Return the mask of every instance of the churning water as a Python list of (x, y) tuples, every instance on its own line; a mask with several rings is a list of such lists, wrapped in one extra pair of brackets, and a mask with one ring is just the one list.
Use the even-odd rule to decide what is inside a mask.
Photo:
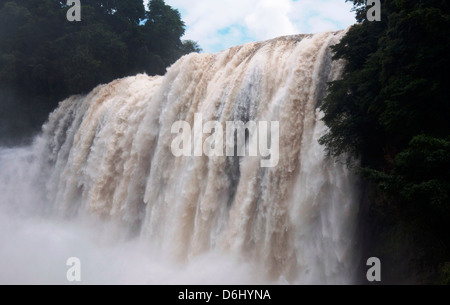
[[(355, 180), (345, 167), (325, 158), (324, 149), (317, 141), (326, 130), (318, 108), (325, 94), (327, 82), (337, 79), (342, 72), (343, 63), (332, 61), (330, 46), (338, 42), (345, 32), (331, 32), (314, 35), (296, 35), (237, 47), (215, 54), (190, 54), (174, 64), (163, 77), (142, 75), (122, 79), (97, 87), (89, 95), (68, 98), (51, 114), (40, 135), (30, 147), (0, 149), (0, 283), (66, 283), (66, 259), (77, 256), (82, 262), (82, 283), (157, 284), (259, 284), (263, 283), (322, 284), (346, 284), (355, 281), (355, 222), (358, 210)], [(265, 168), (260, 166), (261, 157), (202, 156), (176, 157), (171, 152), (173, 122), (181, 120), (192, 123), (196, 114), (201, 114), (205, 120), (217, 121), (224, 125), (229, 121), (279, 121), (279, 161), (277, 167)]]

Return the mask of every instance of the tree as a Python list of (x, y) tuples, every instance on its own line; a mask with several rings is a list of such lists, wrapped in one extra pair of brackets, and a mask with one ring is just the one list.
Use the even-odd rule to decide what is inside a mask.
[[(179, 50), (182, 48), (182, 43), (180, 38), (184, 35), (185, 27), (184, 23), (181, 19), (179, 11), (170, 7), (162, 0), (151, 0), (148, 7), (149, 9), (146, 15), (147, 20), (143, 30), (146, 38), (146, 46), (150, 53), (157, 54), (153, 59), (153, 65), (151, 69), (153, 73), (161, 74), (165, 74), (165, 68), (173, 63), (179, 58), (180, 54)], [(164, 57), (159, 55), (164, 53)]]
[(424, 252), (425, 265), (432, 271), (450, 260), (450, 199), (450, 125), (448, 120), (450, 95), (448, 90), (447, 71), (450, 67), (450, 8), (448, 2), (436, 0), (404, 1), (400, 0), (382, 1), (382, 22), (370, 22), (365, 19), (365, 1), (353, 1), (359, 24), (353, 26), (339, 44), (334, 47), (335, 59), (344, 59), (346, 63), (343, 78), (330, 85), (329, 92), (322, 106), (329, 132), (319, 141), (326, 146), (330, 155), (339, 156), (347, 154), (352, 160), (359, 159), (361, 163), (360, 173), (378, 186), (377, 210), (396, 225), (400, 225), (413, 235), (417, 246)]
[(56, 107), (59, 101), (70, 95), (86, 93), (99, 84), (109, 82), (117, 78), (145, 72), (149, 74), (164, 74), (167, 68), (183, 55), (200, 49), (194, 42), (184, 43), (180, 40), (184, 32), (184, 24), (178, 11), (165, 4), (162, 0), (151, 1), (147, 12), (142, 0), (82, 0), (82, 22), (69, 22), (66, 18), (67, 6), (66, 1), (38, 0), (6, 1), (0, 2), (0, 111), (2, 115), (0, 123), (0, 143), (7, 139), (28, 135), (40, 127), (50, 111)]
[(202, 51), (202, 49), (198, 43), (194, 41), (190, 40), (184, 40), (182, 41), (181, 50), (181, 54), (197, 53), (201, 53)]

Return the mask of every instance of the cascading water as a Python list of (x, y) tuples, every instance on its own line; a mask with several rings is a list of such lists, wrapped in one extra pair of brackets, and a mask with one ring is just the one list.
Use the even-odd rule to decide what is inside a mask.
[[(318, 140), (326, 130), (318, 107), (325, 94), (327, 82), (337, 79), (342, 71), (342, 63), (332, 61), (330, 46), (338, 42), (345, 32), (332, 32), (313, 35), (296, 35), (237, 47), (214, 54), (192, 54), (184, 57), (172, 66), (164, 77), (135, 76), (122, 79), (98, 87), (86, 96), (76, 96), (63, 101), (51, 115), (32, 147), (0, 150), (0, 177), (2, 228), (1, 242), (6, 245), (0, 253), (0, 268), (10, 271), (0, 276), (1, 281), (34, 282), (27, 275), (40, 272), (39, 264), (52, 265), (45, 258), (48, 251), (53, 261), (65, 260), (69, 256), (80, 256), (92, 266), (90, 282), (137, 283), (333, 283), (353, 283), (355, 270), (355, 222), (358, 209), (354, 178), (342, 165), (326, 159)], [(182, 120), (194, 125), (195, 114), (202, 114), (204, 121), (217, 121), (224, 125), (229, 121), (279, 121), (279, 162), (274, 168), (260, 167), (260, 157), (203, 156), (175, 157), (170, 148), (175, 135), (170, 130), (175, 121)], [(42, 252), (29, 273), (7, 266), (30, 249), (42, 246)], [(123, 248), (93, 237), (88, 228), (102, 232), (111, 238), (119, 238)], [(93, 274), (98, 261), (109, 261), (111, 274), (103, 277)], [(60, 277), (55, 270), (53, 276), (39, 275), (49, 282), (63, 281), (65, 272)], [(86, 222), (73, 224), (74, 219), (92, 219)], [(98, 229), (98, 222), (109, 222), (108, 226)], [(11, 214), (22, 221), (11, 221)], [(18, 242), (22, 249), (12, 249)], [(123, 261), (133, 260), (135, 265)]]

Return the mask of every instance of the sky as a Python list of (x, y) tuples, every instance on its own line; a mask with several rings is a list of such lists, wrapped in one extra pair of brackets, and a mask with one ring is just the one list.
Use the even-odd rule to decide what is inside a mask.
[(341, 0), (165, 0), (167, 4), (179, 10), (186, 25), (186, 32), (183, 38), (197, 41), (206, 53), (217, 52), (230, 47), (250, 42), (265, 40), (285, 35), (316, 33), (331, 30), (344, 29), (355, 23), (354, 13), (351, 12), (352, 4)]

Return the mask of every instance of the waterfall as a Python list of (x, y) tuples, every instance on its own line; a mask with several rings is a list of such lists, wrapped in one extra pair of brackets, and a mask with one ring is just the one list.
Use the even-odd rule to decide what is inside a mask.
[[(127, 236), (124, 240), (137, 240), (175, 265), (201, 269), (197, 259), (210, 255), (213, 265), (215, 255), (235, 258), (238, 266), (250, 263), (264, 282), (302, 284), (320, 283), (348, 284), (354, 281), (356, 255), (355, 226), (358, 211), (356, 180), (345, 166), (327, 158), (318, 140), (326, 131), (319, 108), (329, 82), (337, 79), (342, 74), (343, 62), (332, 61), (330, 46), (335, 44), (345, 35), (343, 31), (308, 35), (296, 35), (235, 47), (216, 54), (192, 54), (185, 56), (169, 68), (165, 76), (150, 77), (142, 74), (117, 80), (98, 87), (85, 96), (73, 96), (60, 103), (31, 147), (0, 151), (0, 185), (2, 206), (26, 206), (50, 221), (58, 222), (91, 217), (112, 223)], [(175, 136), (172, 127), (175, 122), (182, 121), (194, 126), (198, 113), (206, 121), (218, 122), (225, 128), (226, 122), (279, 122), (279, 160), (274, 167), (261, 167), (262, 156), (193, 155), (176, 157), (171, 150)]]

